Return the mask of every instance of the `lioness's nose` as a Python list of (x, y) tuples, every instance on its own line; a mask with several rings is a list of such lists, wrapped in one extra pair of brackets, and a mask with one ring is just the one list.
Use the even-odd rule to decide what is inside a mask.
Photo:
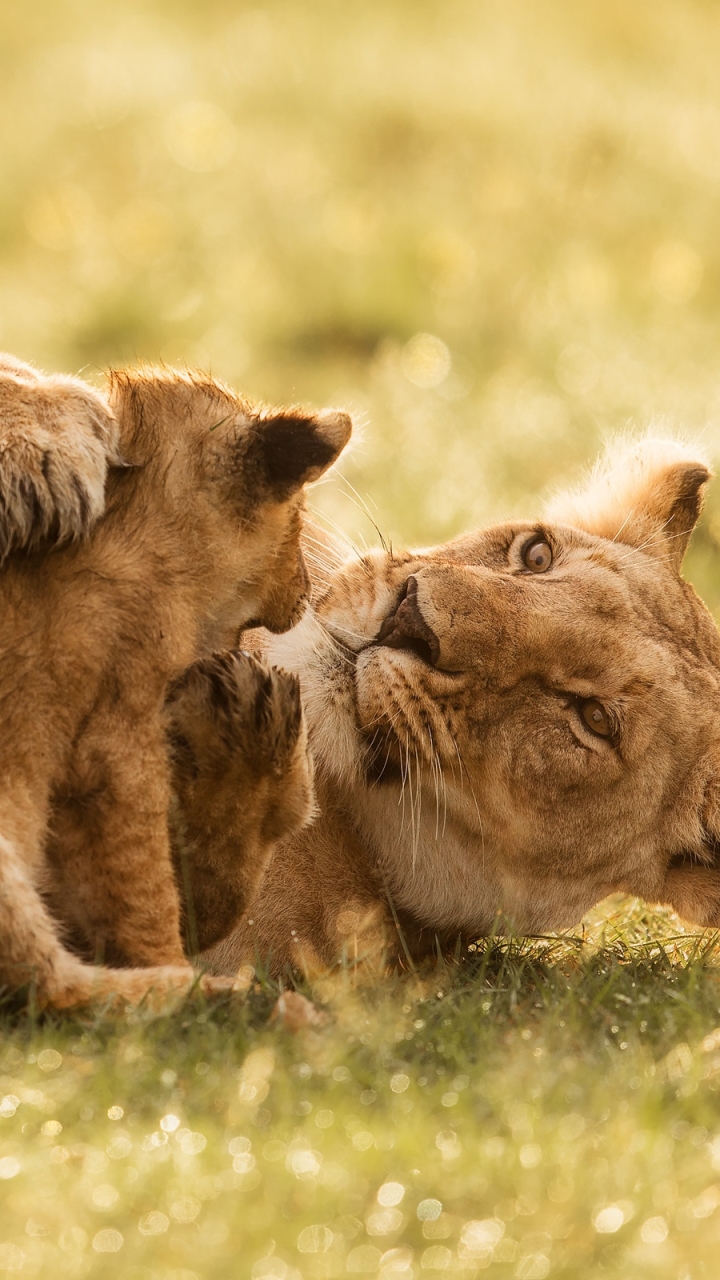
[(437, 637), (422, 615), (418, 600), (418, 584), (415, 576), (410, 576), (406, 582), (398, 602), (393, 610), (385, 619), (376, 638), (376, 644), (392, 648), (409, 650), (433, 666), (437, 664), (440, 654), (440, 645)]

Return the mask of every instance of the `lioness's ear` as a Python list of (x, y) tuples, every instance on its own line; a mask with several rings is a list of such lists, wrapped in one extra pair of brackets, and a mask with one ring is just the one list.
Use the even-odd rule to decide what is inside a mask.
[(251, 451), (263, 474), (267, 486), (277, 500), (284, 500), (305, 484), (317, 480), (335, 461), (349, 440), (352, 428), (350, 416), (344, 412), (329, 410), (316, 414), (309, 414), (294, 410), (274, 412), (258, 421)]
[(551, 519), (576, 526), (590, 533), (643, 550), (664, 560), (679, 571), (693, 529), (702, 509), (705, 486), (712, 475), (698, 449), (667, 439), (645, 439), (629, 447), (610, 449), (605, 458), (601, 459), (585, 486), (556, 498), (549, 506), (547, 514)]

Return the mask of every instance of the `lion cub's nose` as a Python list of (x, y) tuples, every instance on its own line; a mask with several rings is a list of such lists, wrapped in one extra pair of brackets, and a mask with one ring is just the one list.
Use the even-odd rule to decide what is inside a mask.
[(406, 582), (397, 605), (384, 621), (376, 638), (376, 644), (397, 649), (404, 649), (414, 653), (432, 666), (436, 666), (440, 655), (440, 645), (438, 639), (423, 617), (418, 602), (418, 584), (415, 576), (410, 576)]

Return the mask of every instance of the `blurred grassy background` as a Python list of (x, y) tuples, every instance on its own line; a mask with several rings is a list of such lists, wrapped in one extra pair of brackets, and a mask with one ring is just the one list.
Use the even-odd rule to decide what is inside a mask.
[[(383, 0), (271, 0), (261, 8), (223, 0), (39, 0), (31, 6), (0, 0), (0, 345), (48, 367), (99, 375), (104, 365), (145, 357), (199, 364), (264, 399), (348, 404), (364, 425), (342, 481), (320, 487), (317, 503), (354, 536), (375, 538), (349, 487), (367, 498), (383, 531), (425, 544), (513, 510), (530, 516), (545, 489), (574, 478), (608, 433), (657, 418), (700, 435), (720, 461), (720, 78), (717, 71), (720, 6), (710, 0), (544, 0)], [(395, 1280), (492, 1274), (503, 1280), (652, 1277), (662, 1280), (710, 1280), (720, 1238), (717, 940), (688, 938), (669, 915), (605, 903), (596, 950), (591, 931), (574, 942), (490, 944), (470, 963), (368, 991), (325, 992), (336, 1021), (324, 1032), (291, 1043), (279, 1029), (259, 1030), (275, 993), (258, 988), (244, 1009), (45, 1021), (3, 1015), (0, 1063), (0, 1272), (5, 1275), (136, 1280), (327, 1280), (348, 1274)], [(720, 607), (720, 484), (691, 555), (690, 572), (712, 605)]]
[[(344, 473), (395, 540), (437, 541), (479, 521), (535, 509), (537, 492), (574, 477), (609, 432), (658, 419), (703, 435), (712, 452), (720, 438), (720, 78), (717, 73), (720, 9), (708, 0), (567, 1), (369, 0), (354, 6), (323, 0), (271, 0), (261, 8), (232, 1), (59, 0), (22, 6), (3, 0), (0, 10), (0, 345), (44, 365), (95, 374), (106, 364), (143, 357), (200, 364), (261, 398), (343, 403), (356, 410), (364, 430)], [(691, 572), (712, 604), (720, 604), (715, 542), (720, 533), (719, 497), (692, 554)], [(345, 487), (332, 484), (318, 500), (355, 537), (375, 536)]]

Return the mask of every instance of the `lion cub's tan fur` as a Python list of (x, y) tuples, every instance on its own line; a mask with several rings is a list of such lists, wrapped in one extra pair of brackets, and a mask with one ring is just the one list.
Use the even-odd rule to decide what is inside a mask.
[[(330, 466), (350, 434), (346, 415), (258, 409), (212, 380), (163, 370), (111, 374), (107, 401), (77, 381), (32, 378), (6, 365), (0, 428), (9, 461), (31, 458), (35, 447), (72, 459), (72, 415), (76, 410), (78, 472), (82, 471), (83, 448), (102, 420), (108, 461), (117, 447), (123, 466), (109, 470), (104, 511), (88, 540), (59, 549), (10, 554), (0, 574), (0, 698), (4, 726), (0, 746), (0, 983), (15, 986), (34, 980), (41, 1000), (63, 1007), (105, 993), (136, 1000), (152, 987), (187, 987), (194, 978), (184, 956), (168, 834), (169, 779), (165, 703), (168, 685), (201, 655), (232, 642), (239, 628), (254, 619), (278, 631), (290, 626), (302, 611), (308, 581), (299, 545), (303, 485)], [(40, 897), (44, 889), (64, 920), (76, 945), (127, 970), (90, 967), (62, 946), (57, 925)], [(32, 546), (21, 504), (5, 502), (6, 546)], [(55, 512), (44, 532), (51, 543), (79, 530), (62, 526), (62, 485), (55, 486)], [(21, 491), (8, 464), (0, 494)]]
[[(300, 677), (315, 762), (320, 816), (313, 826), (279, 846), (238, 931), (210, 954), (216, 968), (229, 972), (258, 953), (275, 968), (331, 966), (343, 955), (382, 958), (390, 942), (400, 957), (497, 928), (537, 933), (572, 925), (600, 898), (619, 889), (673, 905), (691, 921), (720, 924), (720, 640), (712, 619), (679, 570), (710, 472), (695, 452), (666, 441), (648, 441), (603, 464), (585, 489), (557, 501), (543, 520), (498, 525), (432, 550), (405, 554), (376, 552), (320, 573), (313, 610), (293, 633), (264, 643), (268, 657)], [(523, 555), (538, 538), (552, 549), (550, 567), (533, 573)], [(594, 732), (584, 713), (594, 699), (605, 707), (607, 736)]]

